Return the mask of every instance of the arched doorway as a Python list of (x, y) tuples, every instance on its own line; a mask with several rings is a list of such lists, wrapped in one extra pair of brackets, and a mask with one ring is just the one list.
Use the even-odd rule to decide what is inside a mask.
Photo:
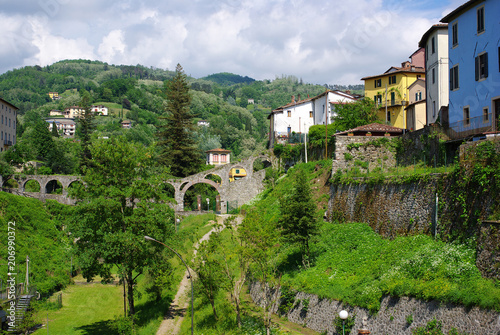
[[(184, 206), (184, 211), (207, 211), (211, 212), (216, 211), (221, 209), (217, 209), (217, 200), (219, 193), (215, 187), (215, 186), (208, 183), (203, 182), (199, 182), (190, 186), (185, 192), (183, 200)], [(201, 201), (198, 204), (198, 198)]]
[(63, 188), (62, 183), (55, 179), (48, 182), (45, 187), (45, 193), (48, 194), (62, 194)]
[(33, 180), (28, 180), (24, 185), (24, 191), (27, 192), (40, 192), (41, 188), (40, 184), (38, 181), (31, 179)]

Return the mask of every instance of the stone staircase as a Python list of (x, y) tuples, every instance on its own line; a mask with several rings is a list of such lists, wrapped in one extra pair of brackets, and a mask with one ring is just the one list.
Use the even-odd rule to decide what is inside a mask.
[(19, 324), (20, 326), (24, 320), (25, 315), (29, 307), (31, 300), (34, 296), (35, 295), (21, 295), (18, 299), (16, 305), (15, 316), (16, 318), (15, 323), (16, 327), (8, 327), (7, 332), (13, 333), (17, 333), (19, 332), (18, 328)]

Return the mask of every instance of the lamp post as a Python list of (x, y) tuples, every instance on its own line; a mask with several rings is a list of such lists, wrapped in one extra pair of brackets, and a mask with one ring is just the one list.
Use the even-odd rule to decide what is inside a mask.
[(343, 310), (339, 312), (339, 316), (342, 320), (343, 324), (343, 335), (345, 335), (345, 321), (348, 317), (348, 312), (345, 310)]
[(188, 266), (187, 265), (180, 255), (173, 249), (167, 245), (153, 238), (148, 236), (144, 236), (145, 240), (153, 241), (158, 243), (164, 246), (176, 254), (183, 263), (185, 266), (188, 273), (188, 276), (190, 280), (191, 284), (191, 335), (195, 334), (194, 333), (194, 302), (193, 304), (194, 298), (193, 280)]

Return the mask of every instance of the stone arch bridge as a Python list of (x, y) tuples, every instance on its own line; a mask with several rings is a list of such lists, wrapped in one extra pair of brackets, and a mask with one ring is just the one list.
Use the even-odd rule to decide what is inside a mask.
[[(173, 206), (176, 212), (184, 212), (184, 197), (188, 189), (195, 184), (203, 183), (208, 184), (214, 187), (220, 195), (221, 203), (221, 212), (223, 213), (227, 210), (226, 206), (227, 202), (237, 202), (239, 206), (248, 202), (264, 189), (265, 170), (254, 171), (254, 165), (255, 161), (263, 161), (265, 166), (269, 166), (271, 163), (270, 157), (266, 155), (261, 155), (239, 162), (227, 164), (180, 179), (173, 179), (165, 180), (164, 183), (172, 186), (174, 190), (174, 195), (176, 203)], [(80, 181), (80, 176), (56, 175), (15, 175), (4, 181), (0, 175), (0, 183), (3, 191), (23, 196), (36, 198), (41, 200), (52, 199), (64, 204), (75, 204), (74, 200), (68, 197), (68, 189), (72, 183)], [(246, 170), (246, 177), (230, 182), (229, 177), (232, 168), (238, 168)], [(26, 184), (32, 180), (38, 183), (40, 190), (39, 192), (26, 192)], [(61, 194), (54, 194), (50, 192), (55, 183), (59, 183), (62, 188)], [(18, 188), (9, 188), (5, 187), (9, 179), (13, 179), (18, 183)], [(207, 178), (211, 175), (220, 177), (220, 183)]]

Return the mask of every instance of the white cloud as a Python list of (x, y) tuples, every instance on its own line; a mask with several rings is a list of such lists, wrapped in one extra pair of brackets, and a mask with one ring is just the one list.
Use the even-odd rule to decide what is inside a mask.
[(93, 46), (90, 45), (84, 37), (78, 37), (71, 39), (65, 38), (52, 34), (49, 30), (46, 25), (36, 20), (32, 21), (33, 33), (31, 44), (39, 50), (32, 57), (25, 59), (24, 64), (27, 65), (31, 65), (35, 64), (43, 66), (48, 65), (63, 59), (96, 59), (96, 58), (93, 52)]
[(124, 43), (124, 33), (120, 30), (112, 30), (108, 35), (104, 37), (101, 43), (98, 48), (98, 54), (101, 60), (105, 62), (111, 62), (117, 58), (122, 58), (125, 52), (126, 46)]
[(338, 1), (310, 0), (223, 0), (219, 1), (199, 0), (188, 2), (177, 0), (158, 2), (151, 0), (134, 1), (128, 0), (107, 1), (91, 0), (82, 1), (70, 0), (33, 0), (30, 6), (10, 5), (0, 10), (0, 42), (4, 46), (0, 53), (0, 72), (23, 65), (48, 64), (62, 59), (77, 58), (97, 59), (114, 64), (138, 64), (173, 69), (180, 62), (187, 73), (199, 77), (218, 72), (227, 71), (262, 79), (273, 79), (275, 75), (288, 74), (303, 78), (306, 83), (358, 83), (361, 77), (379, 73), (406, 60), (415, 50), (422, 34), (459, 0), (449, 0), (452, 4), (424, 0), (420, 1), (366, 0)]

